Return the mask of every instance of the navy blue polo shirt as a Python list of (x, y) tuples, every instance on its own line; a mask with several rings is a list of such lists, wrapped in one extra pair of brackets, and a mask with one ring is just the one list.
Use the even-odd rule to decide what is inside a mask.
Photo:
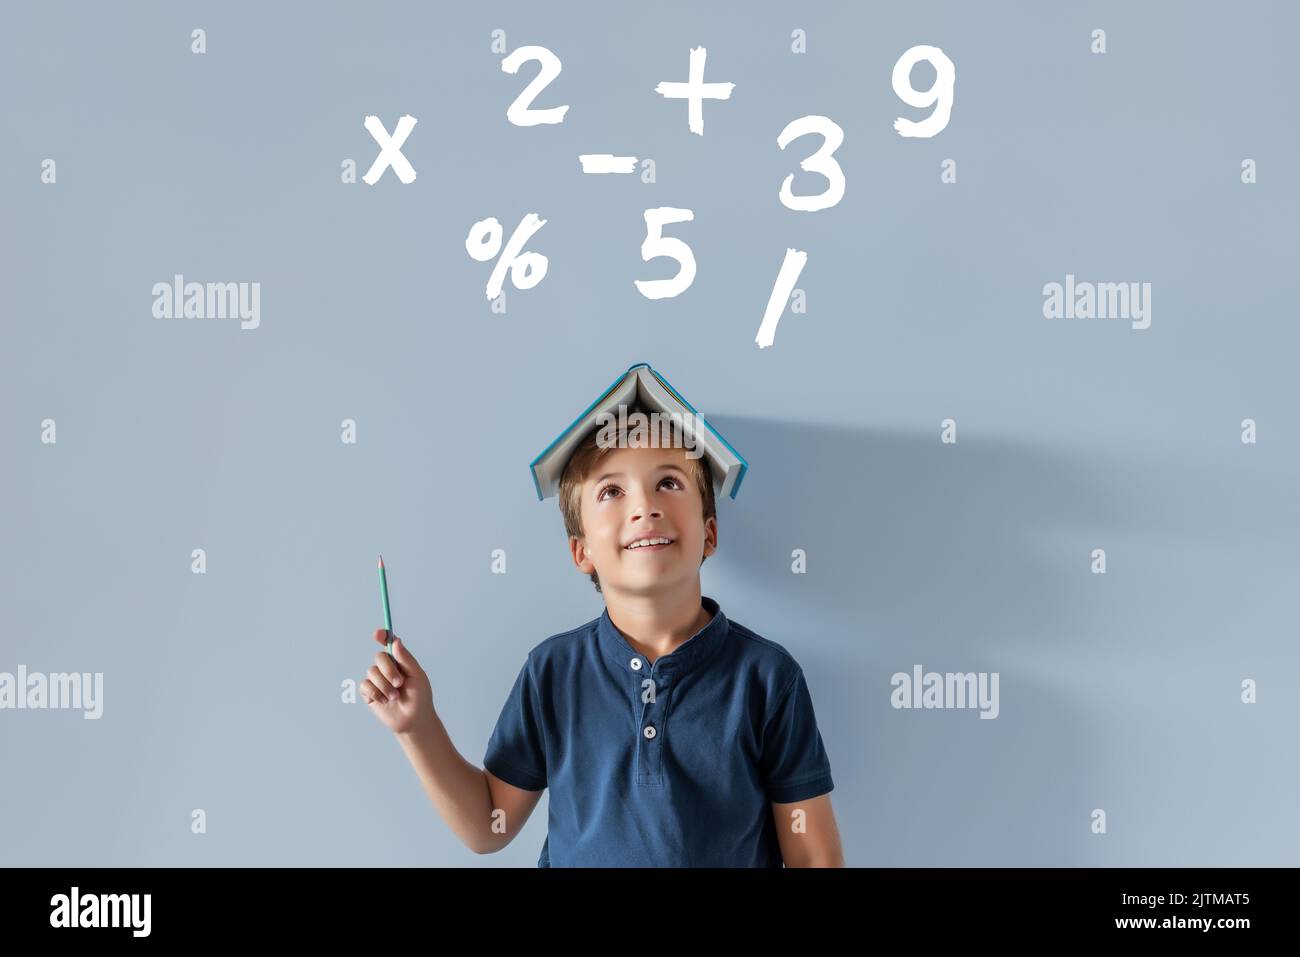
[(565, 866), (783, 866), (771, 803), (795, 803), (833, 790), (831, 771), (801, 667), (785, 648), (726, 618), (716, 601), (704, 595), (702, 602), (712, 621), (675, 650), (651, 663), (627, 643), (605, 610), (600, 617), (572, 631), (550, 637), (532, 649), (518, 675), (487, 746), (483, 766), (500, 779), (529, 791), (550, 787), (548, 834), (538, 860), (538, 867)]

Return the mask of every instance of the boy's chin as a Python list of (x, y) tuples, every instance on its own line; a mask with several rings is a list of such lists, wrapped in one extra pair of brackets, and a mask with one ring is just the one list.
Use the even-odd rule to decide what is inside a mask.
[[(608, 586), (626, 594), (648, 595), (670, 592), (682, 585), (679, 569), (673, 566), (662, 566), (657, 568), (634, 570), (622, 569), (619, 576), (610, 578)], [(601, 575), (602, 588), (606, 587), (606, 576)]]

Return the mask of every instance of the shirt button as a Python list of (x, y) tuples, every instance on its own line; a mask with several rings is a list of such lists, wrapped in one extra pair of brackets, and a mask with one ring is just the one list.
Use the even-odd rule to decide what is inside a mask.
[(646, 726), (644, 730), (644, 735), (647, 739), (651, 739), (655, 737), (656, 733), (656, 729), (652, 726)]
[(640, 670), (642, 667), (642, 661), (638, 658), (633, 658), (630, 662), (630, 667), (634, 670)]

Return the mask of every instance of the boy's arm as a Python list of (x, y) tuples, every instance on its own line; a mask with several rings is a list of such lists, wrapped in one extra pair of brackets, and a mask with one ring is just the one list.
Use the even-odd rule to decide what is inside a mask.
[[(439, 813), (465, 845), (478, 854), (494, 853), (508, 844), (521, 830), (541, 797), (541, 790), (529, 791), (512, 786), (466, 760), (457, 752), (435, 710), (430, 720), (396, 736), (420, 779), (425, 792)], [(502, 822), (493, 828), (494, 819)]]
[(780, 849), (786, 867), (845, 867), (843, 852), (830, 798), (830, 792), (795, 803), (771, 803)]

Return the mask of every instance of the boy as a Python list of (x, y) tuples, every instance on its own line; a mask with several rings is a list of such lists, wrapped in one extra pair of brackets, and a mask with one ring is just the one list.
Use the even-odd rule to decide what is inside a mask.
[[(699, 565), (718, 548), (714, 490), (705, 460), (626, 431), (613, 443), (598, 443), (595, 431), (572, 455), (561, 478), (559, 498), (574, 563), (604, 596), (606, 609), (598, 619), (542, 642), (530, 651), (490, 738), (482, 770), (459, 756), (434, 710), (428, 677), (399, 637), (393, 639), (393, 657), (380, 651), (361, 689), (370, 709), (396, 734), (434, 806), (463, 842), (477, 853), (495, 853), (519, 834), (545, 788), (550, 786), (549, 829), (537, 866), (844, 866), (831, 800), (832, 777), (802, 670), (785, 649), (725, 617), (716, 601), (701, 594)], [(381, 628), (373, 636), (382, 646), (388, 635)]]

